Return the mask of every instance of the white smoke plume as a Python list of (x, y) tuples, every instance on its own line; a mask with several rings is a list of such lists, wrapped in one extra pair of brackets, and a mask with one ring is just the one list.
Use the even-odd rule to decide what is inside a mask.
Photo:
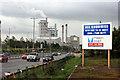
[(42, 10), (36, 10), (35, 8), (31, 8), (30, 11), (27, 12), (29, 13), (30, 12), (31, 13), (35, 15), (39, 14), (43, 17), (47, 17), (46, 16)]
[(37, 15), (41, 15), (41, 17), (47, 17), (42, 10), (33, 8), (31, 8), (25, 4), (23, 2), (20, 6), (20, 8), (21, 8), (28, 14), (35, 15), (33, 16)]

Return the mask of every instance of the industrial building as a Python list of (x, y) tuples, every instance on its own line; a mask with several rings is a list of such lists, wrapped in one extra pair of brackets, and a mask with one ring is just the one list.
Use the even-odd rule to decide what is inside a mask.
[(58, 37), (58, 32), (56, 24), (53, 26), (49, 26), (48, 28), (48, 23), (47, 18), (44, 20), (40, 20), (39, 24), (38, 22), (39, 26), (39, 35), (36, 40), (37, 41), (42, 42), (47, 41), (47, 43), (57, 43), (61, 45), (62, 45), (61, 39), (62, 38)]
[(46, 41), (48, 43), (52, 43), (56, 44), (57, 42), (61, 47), (62, 45), (61, 38), (60, 37), (58, 38), (42, 38), (39, 37), (38, 36), (37, 41), (42, 42)]
[(73, 36), (67, 37), (67, 41), (66, 45), (69, 46), (70, 46), (76, 49), (79, 49), (80, 45), (79, 41), (79, 37), (75, 35), (71, 35)]
[(49, 26), (48, 28), (48, 22), (46, 17), (46, 20), (40, 20), (39, 24), (38, 22), (39, 26), (39, 37), (57, 37), (58, 35), (58, 31), (56, 25), (56, 24), (52, 27)]
[[(62, 25), (62, 40), (59, 36), (58, 38), (58, 32), (56, 23), (54, 26), (50, 27), (50, 25), (48, 28), (48, 23), (47, 18), (43, 20), (40, 20), (39, 24), (38, 22), (39, 26), (39, 35), (36, 40), (37, 41), (42, 42), (47, 41), (47, 43), (58, 43), (60, 45), (66, 45), (72, 47), (76, 49), (79, 49), (80, 44), (79, 41), (79, 37), (75, 35), (73, 35), (69, 37), (67, 37), (68, 32), (67, 34), (68, 29), (67, 31), (68, 27), (68, 26), (66, 23), (64, 27), (64, 25)], [(65, 44), (64, 37), (65, 36), (66, 43)], [(65, 29), (66, 32), (64, 32)]]

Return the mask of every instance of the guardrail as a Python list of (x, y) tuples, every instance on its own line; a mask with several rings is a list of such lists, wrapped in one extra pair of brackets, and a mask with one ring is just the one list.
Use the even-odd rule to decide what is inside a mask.
[(19, 56), (9, 56), (8, 59), (21, 59), (23, 57)]
[(59, 69), (63, 68), (65, 63), (66, 63), (67, 59), (68, 60), (70, 59), (67, 57), (61, 59), (60, 60), (52, 61), (51, 61), (47, 63), (43, 63), (42, 65), (38, 64), (39, 65), (33, 65), (29, 67), (25, 67), (27, 68), (23, 70), (18, 69), (17, 72), (13, 73), (9, 73), (0, 80), (11, 80), (11, 76), (12, 78), (16, 78), (15, 74), (16, 75), (17, 75), (18, 78), (20, 75), (20, 73), (26, 72), (27, 74), (28, 70), (29, 70), (37, 68), (40, 68), (40, 70), (45, 71), (46, 69), (46, 67), (47, 69), (50, 64), (54, 64), (54, 62), (57, 66), (57, 69)]

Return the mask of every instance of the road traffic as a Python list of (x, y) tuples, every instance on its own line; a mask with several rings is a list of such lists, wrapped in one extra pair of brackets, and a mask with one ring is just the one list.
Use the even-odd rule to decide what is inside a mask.
[[(3, 75), (4, 77), (6, 71), (7, 72), (11, 72), (9, 73), (17, 72), (18, 69), (22, 70), (26, 68), (27, 67), (32, 67), (32, 65), (38, 65), (38, 64), (42, 65), (43, 64), (43, 60), (44, 59), (40, 58), (40, 61), (27, 61), (26, 59), (22, 59), (22, 54), (20, 59), (11, 59), (7, 61), (9, 62), (1, 62), (0, 65), (0, 74), (3, 74), (1, 75), (0, 76), (1, 79)], [(58, 60), (63, 58), (64, 56), (65, 58), (65, 54), (64, 54), (57, 56), (53, 56), (54, 58), (54, 60)], [(44, 53), (44, 55), (50, 55), (48, 53)]]

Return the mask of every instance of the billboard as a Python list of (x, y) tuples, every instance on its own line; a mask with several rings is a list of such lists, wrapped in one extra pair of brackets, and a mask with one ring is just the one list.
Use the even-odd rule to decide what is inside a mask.
[(83, 24), (82, 27), (82, 49), (112, 49), (112, 23), (110, 22), (106, 22), (108, 23), (99, 23), (87, 24)]

